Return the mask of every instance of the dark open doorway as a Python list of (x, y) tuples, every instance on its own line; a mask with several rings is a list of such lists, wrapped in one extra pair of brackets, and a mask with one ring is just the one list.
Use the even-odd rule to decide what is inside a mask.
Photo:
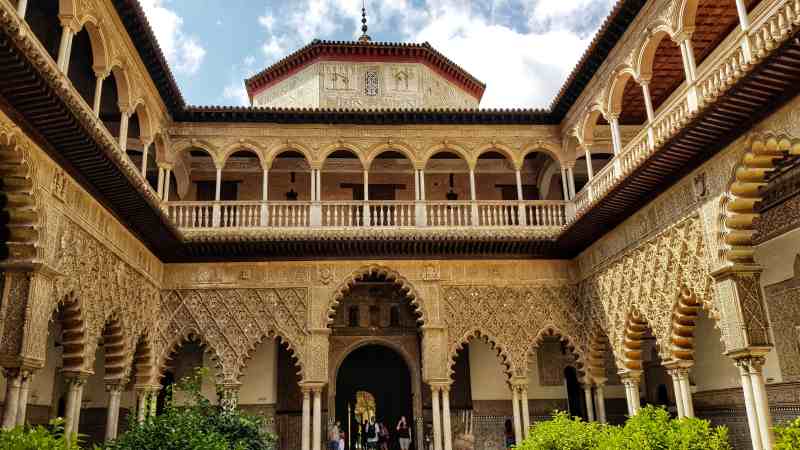
[(587, 416), (585, 408), (582, 407), (582, 401), (583, 397), (582, 393), (582, 389), (578, 380), (577, 372), (575, 367), (567, 366), (564, 371), (567, 387), (569, 413), (573, 416), (582, 418), (587, 421)]
[[(336, 420), (340, 422), (344, 431), (351, 430), (352, 448), (356, 448), (356, 442), (359, 436), (359, 428), (355, 413), (359, 392), (368, 393), (374, 398), (376, 420), (387, 426), (391, 433), (390, 448), (396, 448), (397, 442), (395, 434), (395, 428), (401, 416), (405, 416), (409, 424), (413, 424), (413, 397), (410, 371), (402, 356), (392, 349), (383, 345), (371, 344), (356, 349), (345, 358), (338, 372), (336, 382)], [(350, 416), (348, 421), (348, 410)]]

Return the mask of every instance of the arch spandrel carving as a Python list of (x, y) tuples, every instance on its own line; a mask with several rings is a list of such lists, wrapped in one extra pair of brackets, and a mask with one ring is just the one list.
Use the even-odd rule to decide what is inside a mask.
[(219, 362), (220, 376), (224, 382), (236, 382), (256, 346), (266, 338), (276, 338), (282, 341), (296, 360), (301, 376), (307, 361), (305, 352), (309, 351), (309, 334), (307, 324), (308, 288), (245, 288), (239, 289), (191, 289), (162, 291), (161, 314), (165, 319), (160, 322), (157, 354), (162, 368), (174, 345), (173, 336), (197, 335), (212, 349)]
[[(565, 335), (580, 336), (579, 312), (580, 306), (574, 288), (568, 285), (521, 287), (475, 286), (442, 286), (443, 323), (447, 328), (447, 354), (452, 358), (460, 347), (474, 334), (488, 337), (500, 349), (507, 364), (509, 377), (525, 376), (527, 372), (527, 359), (531, 347), (536, 341), (539, 331), (549, 326), (562, 330)], [(577, 344), (576, 348), (585, 348), (586, 344)]]

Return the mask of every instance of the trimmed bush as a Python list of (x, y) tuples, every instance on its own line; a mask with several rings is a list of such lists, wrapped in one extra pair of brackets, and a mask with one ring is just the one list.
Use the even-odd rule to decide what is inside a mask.
[(708, 421), (693, 418), (672, 419), (666, 409), (648, 406), (627, 421), (624, 426), (613, 426), (593, 422), (589, 423), (573, 418), (562, 412), (556, 412), (552, 420), (536, 424), (530, 431), (529, 435), (517, 448), (523, 450), (712, 450), (731, 450), (725, 427), (712, 428)]
[(775, 429), (776, 441), (775, 450), (800, 450), (800, 418), (798, 418), (793, 421), (781, 426), (776, 426)]

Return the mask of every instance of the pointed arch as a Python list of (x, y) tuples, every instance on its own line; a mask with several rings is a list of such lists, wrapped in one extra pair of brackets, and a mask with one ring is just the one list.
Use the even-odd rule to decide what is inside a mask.
[(553, 337), (557, 338), (562, 342), (566, 344), (566, 348), (575, 359), (576, 369), (580, 372), (585, 372), (588, 365), (588, 356), (582, 353), (574, 337), (561, 331), (558, 327), (553, 324), (547, 324), (541, 328), (533, 340), (528, 350), (528, 354), (534, 353), (544, 341), (548, 337)]
[(270, 330), (269, 332), (260, 334), (260, 336), (250, 342), (241, 358), (235, 372), (237, 378), (241, 379), (246, 370), (248, 363), (252, 359), (257, 348), (262, 344), (265, 339), (274, 340), (280, 346), (285, 347), (293, 361), (296, 368), (298, 369), (297, 374), (300, 379), (303, 379), (305, 372), (304, 368), (305, 366), (299, 345), (303, 345), (300, 343), (294, 343), (275, 330)]
[(182, 346), (190, 342), (195, 342), (199, 344), (205, 353), (209, 353), (214, 361), (214, 366), (217, 370), (217, 377), (221, 380), (225, 375), (225, 369), (223, 366), (223, 359), (217, 348), (212, 344), (194, 327), (187, 327), (180, 332), (174, 335), (158, 356), (156, 367), (155, 380), (157, 382), (161, 379), (168, 368), (169, 361), (177, 354)]
[(3, 202), (2, 210), (8, 217), (5, 227), (9, 233), (5, 244), (8, 249), (8, 262), (30, 262), (41, 259), (45, 246), (39, 244), (39, 232), (43, 229), (44, 209), (39, 206), (39, 198), (36, 181), (36, 165), (32, 159), (28, 150), (19, 142), (22, 137), (19, 131), (0, 129), (0, 158), (4, 165), (2, 191), (8, 199)]
[(490, 345), (491, 349), (495, 351), (500, 360), (499, 362), (504, 369), (503, 370), (507, 377), (507, 381), (511, 380), (516, 368), (513, 365), (513, 361), (507, 348), (498, 341), (492, 334), (478, 328), (473, 328), (458, 338), (448, 351), (447, 364), (448, 377), (452, 379), (455, 373), (454, 368), (456, 361), (457, 354), (473, 339), (482, 340)]
[(336, 310), (342, 299), (347, 295), (357, 282), (372, 275), (377, 275), (382, 276), (387, 280), (393, 282), (405, 296), (409, 301), (414, 311), (418, 316), (418, 321), (420, 325), (424, 324), (427, 318), (422, 300), (413, 285), (403, 276), (397, 271), (387, 267), (373, 264), (358, 269), (351, 273), (334, 291), (327, 308), (326, 312), (325, 323), (332, 324)]

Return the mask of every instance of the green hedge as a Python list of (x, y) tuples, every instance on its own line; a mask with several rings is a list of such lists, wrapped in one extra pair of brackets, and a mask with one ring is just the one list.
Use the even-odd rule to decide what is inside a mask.
[(776, 443), (775, 450), (800, 450), (800, 418), (795, 419), (795, 420), (784, 425), (775, 427)]
[(647, 406), (626, 422), (624, 426), (615, 426), (583, 421), (569, 417), (566, 413), (557, 412), (552, 420), (539, 423), (532, 427), (527, 438), (515, 448), (521, 450), (712, 450), (731, 450), (725, 427), (714, 428), (706, 421), (694, 418), (672, 419), (667, 411), (662, 408)]

